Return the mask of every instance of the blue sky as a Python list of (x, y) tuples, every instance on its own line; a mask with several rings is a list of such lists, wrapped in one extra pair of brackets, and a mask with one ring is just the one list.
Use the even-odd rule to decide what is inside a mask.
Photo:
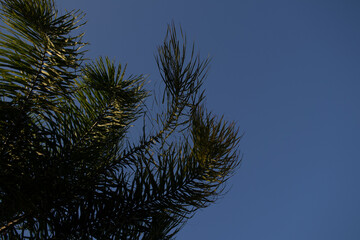
[(86, 13), (87, 25), (83, 28), (86, 32), (85, 40), (90, 42), (88, 57), (107, 56), (122, 63), (128, 63), (128, 74), (149, 74), (149, 80), (156, 82), (160, 80), (154, 59), (156, 48), (163, 40), (167, 24), (172, 21), (181, 25), (189, 40), (195, 42), (202, 56), (211, 56), (213, 61), (205, 84), (208, 108), (216, 113), (225, 115), (226, 119), (236, 121), (245, 135), (241, 143), (244, 160), (236, 175), (229, 181), (230, 191), (214, 205), (201, 211), (189, 221), (176, 239), (193, 239), (222, 240), (233, 239), (256, 240), (337, 240), (341, 239), (354, 240), (360, 239), (360, 139), (360, 93), (360, 2), (356, 0), (271, 0), (206, 1), (192, 0), (127, 0), (123, 1), (107, 0), (58, 0), (59, 9), (81, 9)]

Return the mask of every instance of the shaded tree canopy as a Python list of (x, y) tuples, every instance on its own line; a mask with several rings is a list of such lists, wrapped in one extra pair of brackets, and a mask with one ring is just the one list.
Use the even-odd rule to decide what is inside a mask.
[[(170, 239), (198, 209), (206, 207), (217, 199), (224, 189), (224, 184), (240, 163), (238, 146), (240, 138), (236, 125), (212, 114), (205, 107), (202, 86), (209, 62), (194, 53), (194, 47), (187, 49), (186, 38), (173, 24), (169, 25), (164, 42), (158, 48), (156, 60), (163, 84), (163, 93), (154, 100), (158, 107), (150, 111), (146, 104), (154, 97), (144, 87), (145, 77), (124, 74), (127, 67), (105, 58), (99, 58), (93, 61), (85, 59), (84, 43), (78, 29), (83, 24), (81, 12), (75, 10), (60, 15), (53, 0), (0, 0), (2, 23), (0, 37), (0, 155), (0, 235), (4, 239)], [(132, 124), (141, 125), (138, 135), (138, 141), (130, 142), (128, 136)]]

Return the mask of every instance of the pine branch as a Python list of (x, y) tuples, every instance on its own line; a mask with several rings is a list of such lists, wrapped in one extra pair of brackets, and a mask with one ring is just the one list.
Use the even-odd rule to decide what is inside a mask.
[(26, 216), (27, 218), (29, 214), (24, 214), (20, 216), (7, 223), (7, 224), (1, 227), (0, 228), (0, 234), (3, 234), (15, 225), (20, 223), (25, 220)]

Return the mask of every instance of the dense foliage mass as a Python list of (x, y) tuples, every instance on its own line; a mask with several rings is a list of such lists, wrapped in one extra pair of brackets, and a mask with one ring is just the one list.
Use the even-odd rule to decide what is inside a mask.
[[(174, 25), (169, 26), (164, 42), (158, 49), (156, 60), (164, 86), (163, 96), (159, 96), (158, 112), (149, 112), (144, 100), (152, 94), (144, 89), (144, 76), (125, 76), (125, 67), (118, 65), (106, 58), (101, 58), (91, 61), (84, 59), (82, 35), (73, 34), (82, 23), (82, 14), (76, 11), (60, 15), (52, 0), (0, 0), (2, 26), (0, 36), (0, 235), (4, 239), (168, 239), (173, 237), (183, 224), (195, 211), (211, 204), (222, 191), (226, 181), (240, 163), (238, 147), (240, 137), (235, 125), (214, 116), (206, 110), (203, 103), (204, 95), (201, 87), (206, 74), (208, 60), (201, 60), (192, 47), (188, 52), (182, 32), (179, 40)], [(129, 142), (127, 136), (132, 123), (142, 125), (138, 142)]]

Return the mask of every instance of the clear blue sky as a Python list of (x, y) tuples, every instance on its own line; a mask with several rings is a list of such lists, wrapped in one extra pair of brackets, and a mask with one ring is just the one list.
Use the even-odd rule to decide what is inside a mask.
[(242, 166), (229, 183), (230, 192), (216, 204), (200, 212), (186, 224), (176, 239), (238, 240), (360, 240), (360, 53), (360, 0), (241, 0), (225, 1), (211, 0), (204, 1), (194, 0), (101, 0), (57, 0), (60, 9), (81, 9), (87, 13), (86, 40), (91, 43), (89, 57), (108, 56), (128, 65), (128, 74), (149, 74), (150, 81), (159, 81), (159, 77), (154, 59), (156, 48), (163, 40), (167, 24), (173, 20), (177, 24), (181, 24), (190, 41), (195, 41), (202, 55), (210, 55), (213, 59), (206, 83), (207, 106), (216, 113), (225, 115), (227, 119), (236, 121), (245, 133), (241, 146), (244, 156)]

